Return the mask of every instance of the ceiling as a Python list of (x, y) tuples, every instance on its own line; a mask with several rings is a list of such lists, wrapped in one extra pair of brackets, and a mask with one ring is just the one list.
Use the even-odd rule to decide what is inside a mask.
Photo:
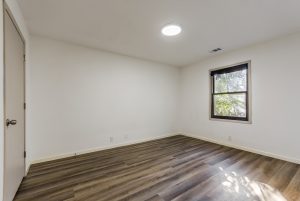
[[(295, 0), (18, 0), (28, 26), (31, 33), (50, 37), (121, 54), (177, 66), (185, 66), (211, 55), (208, 51), (220, 47), (227, 51), (274, 38), (287, 34), (300, 31), (300, 0)], [(183, 32), (178, 36), (169, 38), (162, 35), (160, 31), (163, 26), (170, 23), (175, 23), (182, 26)]]

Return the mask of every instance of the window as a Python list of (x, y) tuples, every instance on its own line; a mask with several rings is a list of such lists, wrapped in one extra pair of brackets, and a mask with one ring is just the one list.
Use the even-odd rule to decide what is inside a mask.
[(211, 119), (222, 119), (244, 121), (249, 121), (249, 92), (248, 94), (249, 86), (249, 63), (244, 63), (225, 68), (210, 71), (211, 83)]

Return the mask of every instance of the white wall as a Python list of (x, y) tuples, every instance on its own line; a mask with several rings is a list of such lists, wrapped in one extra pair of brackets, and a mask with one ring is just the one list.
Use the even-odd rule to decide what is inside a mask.
[[(100, 51), (42, 37), (34, 36), (31, 39), (31, 97), (32, 101), (31, 108), (31, 130), (28, 134), (28, 144), (27, 148), (29, 161), (33, 161), (58, 155), (72, 153), (93, 148), (99, 148), (132, 141), (147, 139), (174, 133), (175, 121), (177, 104), (179, 71), (177, 68)], [(114, 138), (110, 144), (110, 137)]]
[[(300, 138), (299, 120), (300, 108), (300, 92), (299, 94), (300, 81), (299, 77), (300, 73), (300, 34), (295, 34), (279, 39), (235, 51), (214, 56), (200, 62), (196, 64), (182, 69), (181, 74), (180, 111), (180, 117), (178, 121), (180, 125), (180, 131), (183, 133), (219, 142), (236, 146), (241, 146), (251, 150), (255, 150), (283, 158), (293, 161), (300, 162), (300, 150), (299, 146)], [(209, 69), (220, 67), (248, 60), (252, 60), (252, 116), (253, 124), (247, 124), (213, 121), (209, 120)], [(232, 142), (227, 141), (228, 136), (232, 136)]]
[[(1, 1), (0, 4), (0, 25), (1, 29), (0, 34), (0, 79), (1, 77), (0, 84), (0, 114), (3, 118), (0, 118), (0, 198), (2, 201), (3, 195), (3, 188), (4, 154), (4, 110), (3, 112), (4, 107), (3, 100), (4, 100), (3, 81), (3, 72), (4, 68), (3, 63), (3, 52), (4, 48), (3, 43), (3, 31), (4, 33), (3, 26), (3, 1)], [(16, 0), (6, 0), (8, 6), (25, 40), (26, 44), (26, 53), (28, 53), (28, 51), (30, 46), (29, 37), (29, 33), (22, 14)], [(30, 56), (27, 54), (26, 69), (26, 102), (30, 103), (29, 96), (30, 91), (29, 88), (29, 66), (28, 64)], [(28, 116), (29, 113), (27, 113), (27, 119), (29, 119)]]

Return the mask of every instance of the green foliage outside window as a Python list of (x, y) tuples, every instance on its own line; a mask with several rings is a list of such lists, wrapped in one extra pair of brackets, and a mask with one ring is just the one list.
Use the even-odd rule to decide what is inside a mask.
[(214, 82), (214, 93), (213, 97), (214, 105), (214, 115), (218, 116), (239, 117), (246, 117), (247, 114), (246, 109), (247, 108), (246, 103), (246, 99), (247, 97), (245, 92), (247, 91), (247, 69), (242, 69), (244, 70), (240, 70), (228, 73), (216, 74), (213, 76)]

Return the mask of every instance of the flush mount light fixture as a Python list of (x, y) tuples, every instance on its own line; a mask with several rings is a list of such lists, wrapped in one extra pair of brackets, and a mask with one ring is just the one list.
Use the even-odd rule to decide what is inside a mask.
[(180, 26), (179, 25), (169, 24), (171, 25), (167, 25), (162, 28), (161, 33), (166, 36), (175, 36), (181, 33), (182, 30)]

